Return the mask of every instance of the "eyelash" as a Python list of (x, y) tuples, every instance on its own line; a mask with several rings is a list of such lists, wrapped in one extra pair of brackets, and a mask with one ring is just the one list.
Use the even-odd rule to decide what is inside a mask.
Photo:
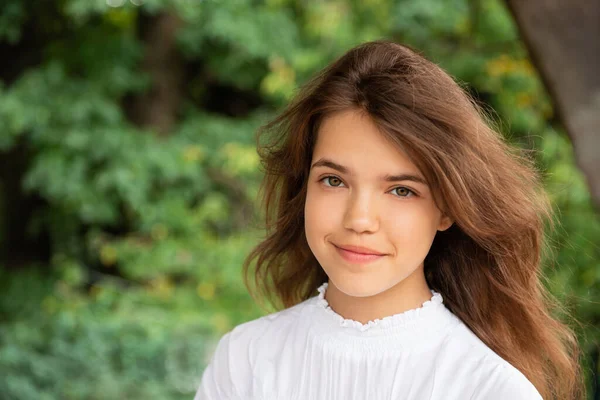
[[(404, 196), (400, 196), (396, 195), (395, 197), (404, 198), (409, 198), (414, 196), (418, 196), (416, 192), (404, 186), (398, 186), (393, 188), (389, 191), (393, 191), (400, 188), (405, 189), (409, 192), (410, 192), (410, 195)], [(343, 182), (340, 178), (334, 175), (328, 175), (321, 178), (320, 178), (318, 182), (322, 182), (327, 179), (332, 178), (338, 179), (342, 182)], [(327, 186), (325, 187), (338, 188), (335, 186)]]

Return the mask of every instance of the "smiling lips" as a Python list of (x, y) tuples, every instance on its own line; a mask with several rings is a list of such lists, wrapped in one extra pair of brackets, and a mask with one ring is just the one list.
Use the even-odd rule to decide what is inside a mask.
[(379, 259), (385, 256), (385, 254), (366, 248), (354, 246), (345, 246), (347, 245), (340, 246), (334, 245), (336, 249), (343, 259), (349, 262), (354, 263), (358, 263), (362, 264), (374, 261)]

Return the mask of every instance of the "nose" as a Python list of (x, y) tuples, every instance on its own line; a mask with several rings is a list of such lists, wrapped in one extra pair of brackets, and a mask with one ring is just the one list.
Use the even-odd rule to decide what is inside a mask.
[(376, 232), (379, 228), (379, 217), (376, 203), (374, 198), (371, 197), (369, 193), (365, 192), (360, 194), (356, 193), (353, 195), (351, 194), (346, 205), (343, 222), (344, 228), (360, 233), (369, 232)]

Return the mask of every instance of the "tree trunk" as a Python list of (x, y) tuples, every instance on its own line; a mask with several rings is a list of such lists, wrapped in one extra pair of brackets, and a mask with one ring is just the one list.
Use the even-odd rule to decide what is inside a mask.
[(156, 15), (148, 15), (140, 13), (139, 29), (141, 38), (145, 46), (145, 53), (141, 68), (150, 76), (151, 86), (148, 92), (134, 98), (131, 103), (125, 105), (131, 120), (139, 126), (153, 128), (160, 134), (164, 135), (170, 132), (177, 120), (177, 114), (181, 101), (185, 69), (185, 65), (177, 49), (176, 34), (181, 25), (181, 20), (174, 14), (164, 12)]
[(585, 175), (595, 206), (600, 209), (600, 19), (600, 0), (571, 0), (567, 1), (549, 0), (505, 0), (515, 20), (522, 37), (548, 91), (554, 102), (556, 113), (571, 139), (578, 165)]

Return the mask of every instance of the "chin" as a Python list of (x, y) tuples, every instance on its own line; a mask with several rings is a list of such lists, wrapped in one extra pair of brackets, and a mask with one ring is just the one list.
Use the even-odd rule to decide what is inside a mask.
[(377, 295), (386, 291), (399, 282), (394, 283), (386, 282), (370, 282), (364, 278), (358, 279), (330, 279), (330, 284), (334, 284), (336, 288), (347, 296), (358, 297), (368, 297)]

